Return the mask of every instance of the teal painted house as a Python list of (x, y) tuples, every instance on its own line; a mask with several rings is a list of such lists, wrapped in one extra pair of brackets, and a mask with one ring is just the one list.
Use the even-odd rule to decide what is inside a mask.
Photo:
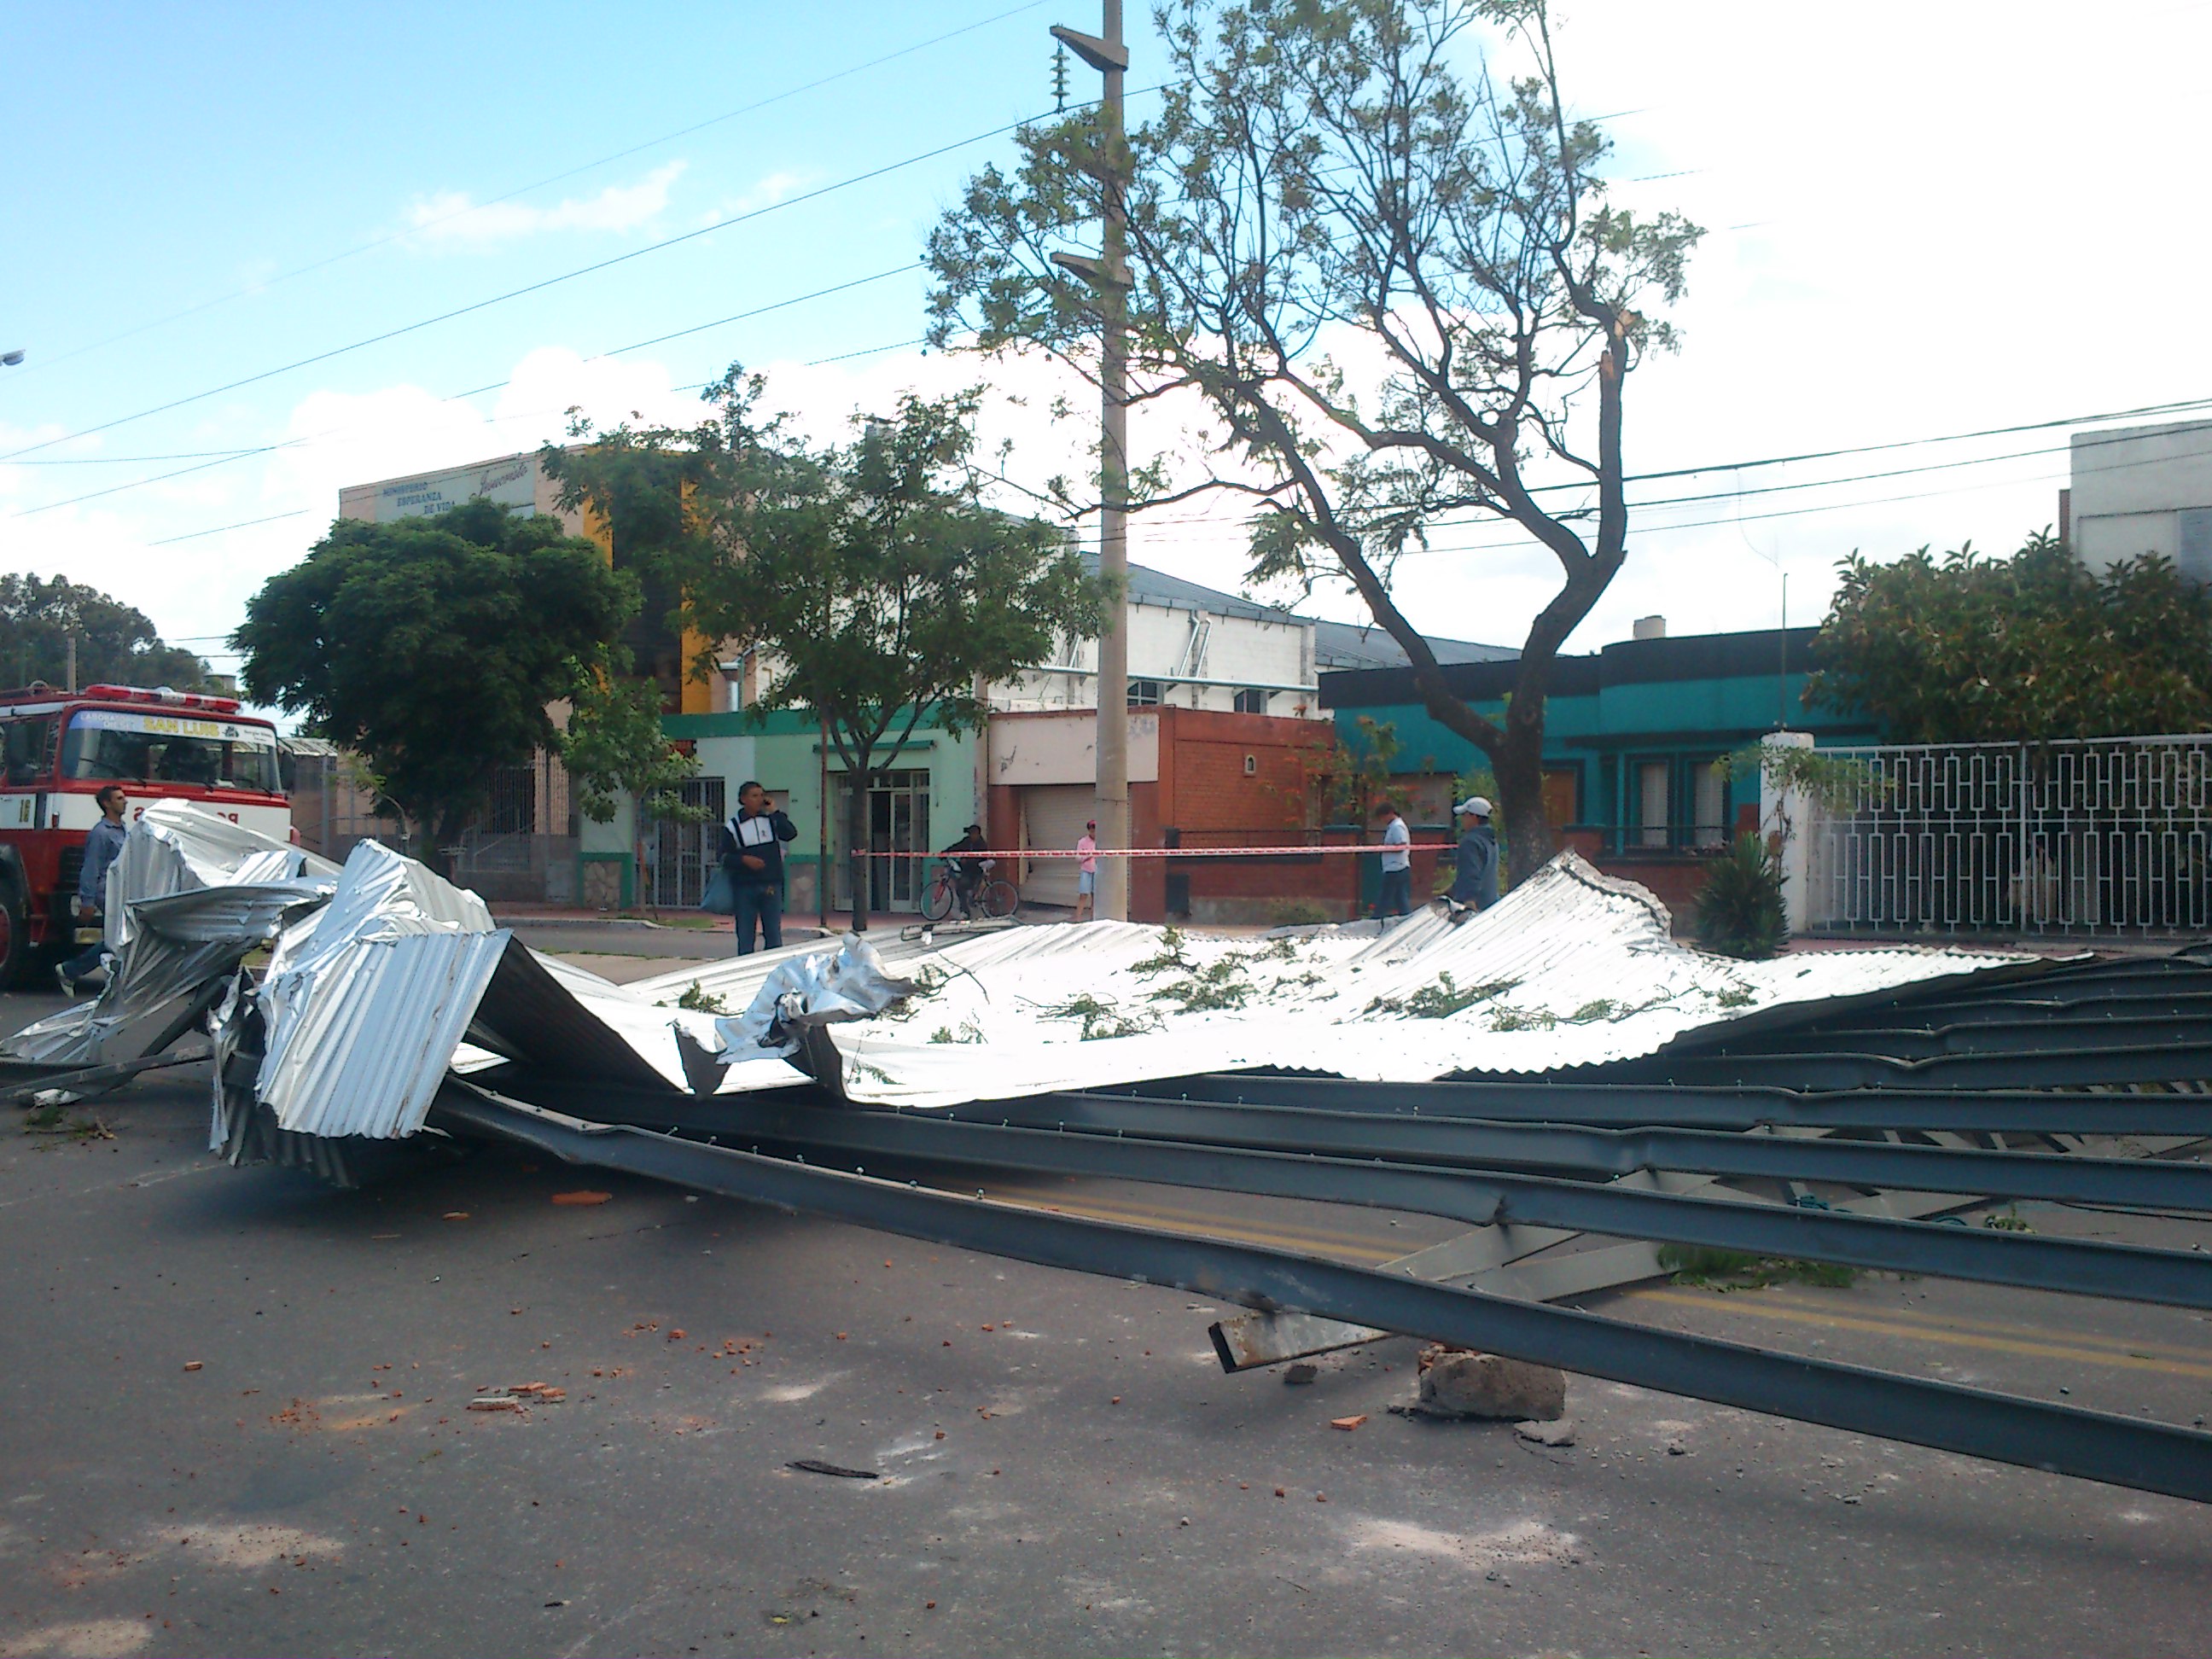
[[(1741, 789), (1714, 774), (1711, 762), (1778, 729), (1809, 732), (1820, 747), (1875, 741), (1879, 733), (1870, 715), (1808, 708), (1802, 701), (1815, 628), (1633, 640), (1557, 660), (1547, 699), (1545, 760), (1547, 806), (1554, 824), (1585, 831), (1571, 838), (1586, 851), (1609, 857), (1675, 856), (1719, 848), (1729, 836)], [(1452, 779), (1487, 766), (1480, 750), (1434, 720), (1421, 704), (1409, 669), (1324, 673), (1319, 695), (1348, 746), (1358, 750), (1366, 742), (1361, 718), (1389, 726), (1399, 746), (1390, 767), (1414, 820), (1443, 826), (1448, 819)], [(1492, 718), (1501, 718), (1517, 665), (1509, 661), (1448, 665), (1443, 672), (1452, 690)]]
[[(827, 905), (833, 911), (850, 908), (850, 874), (844, 854), (848, 775), (815, 717), (803, 710), (748, 710), (662, 716), (662, 731), (672, 741), (689, 747), (700, 770), (684, 787), (685, 799), (709, 816), (702, 824), (636, 821), (629, 802), (608, 826), (586, 825), (583, 853), (585, 902), (610, 906), (647, 902), (673, 908), (696, 907), (711, 872), (720, 823), (733, 812), (743, 783), (757, 779), (793, 820), (799, 838), (786, 849), (786, 913), (798, 919), (820, 909), (823, 902), (825, 831), (829, 856)], [(867, 805), (870, 848), (877, 853), (926, 854), (959, 839), (964, 825), (977, 817), (976, 738), (919, 726), (895, 757), (878, 750)], [(871, 908), (891, 912), (916, 909), (927, 870), (920, 859), (872, 860)]]

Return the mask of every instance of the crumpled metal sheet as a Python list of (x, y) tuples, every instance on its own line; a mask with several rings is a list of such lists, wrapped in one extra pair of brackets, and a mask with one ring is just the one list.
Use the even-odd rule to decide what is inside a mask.
[(1426, 1080), (1462, 1073), (1526, 1075), (1652, 1053), (1674, 1036), (1775, 1008), (2011, 968), (2019, 954), (1907, 947), (1796, 954), (1754, 963), (1713, 956), (1674, 940), (1667, 908), (1644, 888), (1604, 876), (1571, 853), (1562, 854), (1487, 910), (1459, 924), (1430, 908), (1382, 928), (1370, 922), (1255, 940), (1179, 934), (1127, 923), (1014, 929), (940, 941), (933, 950), (896, 957), (902, 971), (930, 980), (935, 988), (876, 1018), (829, 1029), (852, 1098), (923, 1107), (1270, 1066), (1380, 1081)]
[(798, 1052), (798, 1032), (805, 1026), (874, 1018), (922, 988), (915, 981), (890, 975), (876, 949), (860, 934), (848, 934), (836, 951), (786, 957), (773, 967), (742, 1014), (716, 1018), (714, 1030), (723, 1053), (732, 1058), (758, 1058), (762, 1049), (785, 1055)]
[(192, 803), (163, 799), (148, 805), (132, 824), (106, 878), (104, 928), (106, 948), (118, 951), (133, 934), (135, 908), (141, 902), (196, 890), (313, 878), (323, 878), (325, 887), (337, 878), (337, 865), (240, 824)]
[(357, 843), (326, 906), (306, 926), (283, 929), (258, 996), (267, 1041), (254, 1089), (283, 1130), (325, 1135), (404, 1136), (416, 1132), (512, 936), (495, 928), (482, 900), (374, 842)]
[[(195, 1019), (210, 981), (232, 972), (248, 953), (274, 938), (284, 919), (310, 913), (325, 901), (333, 884), (326, 876), (184, 889), (131, 903), (136, 921), (126, 941), (111, 954), (107, 981), (94, 1001), (77, 1004), (24, 1028), (0, 1044), (0, 1052), (15, 1058), (95, 1066), (152, 1054), (179, 1036)], [(260, 867), (258, 854), (241, 867)]]

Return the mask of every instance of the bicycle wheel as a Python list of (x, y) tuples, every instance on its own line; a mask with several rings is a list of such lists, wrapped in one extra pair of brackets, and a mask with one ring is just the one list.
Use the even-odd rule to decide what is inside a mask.
[(921, 914), (925, 921), (933, 923), (943, 921), (951, 915), (955, 904), (955, 897), (951, 882), (940, 873), (927, 887), (921, 905)]
[(994, 920), (1012, 920), (1014, 916), (1018, 906), (1018, 894), (1012, 883), (1003, 880), (994, 880), (984, 884), (978, 896), (978, 908), (986, 917)]

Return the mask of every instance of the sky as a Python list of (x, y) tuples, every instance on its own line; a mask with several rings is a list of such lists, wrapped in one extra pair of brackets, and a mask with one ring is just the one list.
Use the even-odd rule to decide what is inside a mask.
[[(335, 514), (340, 487), (535, 448), (577, 408), (598, 422), (697, 419), (697, 390), (736, 360), (769, 374), (773, 398), (825, 438), (907, 389), (990, 388), (982, 434), (1026, 483), (1070, 470), (1095, 432), (1084, 398), (1046, 366), (923, 351), (923, 242), (976, 168), (1012, 155), (1007, 127), (1051, 108), (1049, 22), (1098, 27), (1085, 6), (943, 0), (931, 5), (706, 3), (386, 5), (367, 10), (240, 5), (61, 7), (0, 1), (10, 64), (0, 151), (12, 159), (0, 221), (0, 349), (27, 355), (0, 373), (0, 569), (64, 574), (111, 592), (228, 671), (224, 639), (263, 580), (301, 560)], [(1641, 498), (1700, 497), (1636, 514), (1625, 568), (1568, 647), (1595, 650), (1655, 612), (1678, 635), (1775, 626), (1820, 619), (1847, 553), (1887, 560), (1925, 544), (2007, 550), (2056, 519), (2068, 428), (1945, 443), (1949, 435), (2212, 398), (2212, 344), (2194, 313), (2212, 237), (2201, 207), (2201, 68), (2212, 47), (2212, 3), (2116, 0), (2099, 8), (1870, 1), (1852, 8), (1560, 0), (1557, 38), (1570, 110), (1605, 121), (1617, 200), (1684, 212), (1708, 229), (1673, 318), (1683, 344), (1632, 379), (1625, 443), (1632, 473), (1708, 470), (1637, 487)], [(1492, 526), (1444, 526), (1397, 571), (1400, 601), (1428, 633), (1517, 645), (1558, 576), (1526, 538)], [(1234, 508), (1139, 519), (1133, 558), (1235, 590), (1243, 567)], [(1142, 6), (1131, 6), (1132, 120), (1151, 113), (1164, 59)], [(1737, 464), (1872, 444), (1895, 448), (1779, 466)], [(1323, 589), (1308, 608), (1362, 621), (1356, 597)], [(1072, 390), (1079, 414), (1054, 422), (1054, 392)]]

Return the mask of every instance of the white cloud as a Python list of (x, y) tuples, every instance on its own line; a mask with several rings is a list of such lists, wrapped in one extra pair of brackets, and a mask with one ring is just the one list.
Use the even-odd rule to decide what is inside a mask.
[(442, 191), (418, 198), (406, 210), (407, 240), (417, 246), (459, 246), (480, 248), (532, 235), (566, 230), (617, 232), (635, 229), (653, 221), (666, 208), (672, 186), (688, 164), (680, 160), (657, 167), (635, 184), (609, 186), (592, 197), (567, 199), (552, 207), (539, 207), (514, 200), (477, 204), (467, 191)]
[(781, 170), (766, 174), (744, 192), (722, 199), (716, 206), (699, 216), (696, 222), (703, 227), (777, 204), (812, 182), (817, 174)]

